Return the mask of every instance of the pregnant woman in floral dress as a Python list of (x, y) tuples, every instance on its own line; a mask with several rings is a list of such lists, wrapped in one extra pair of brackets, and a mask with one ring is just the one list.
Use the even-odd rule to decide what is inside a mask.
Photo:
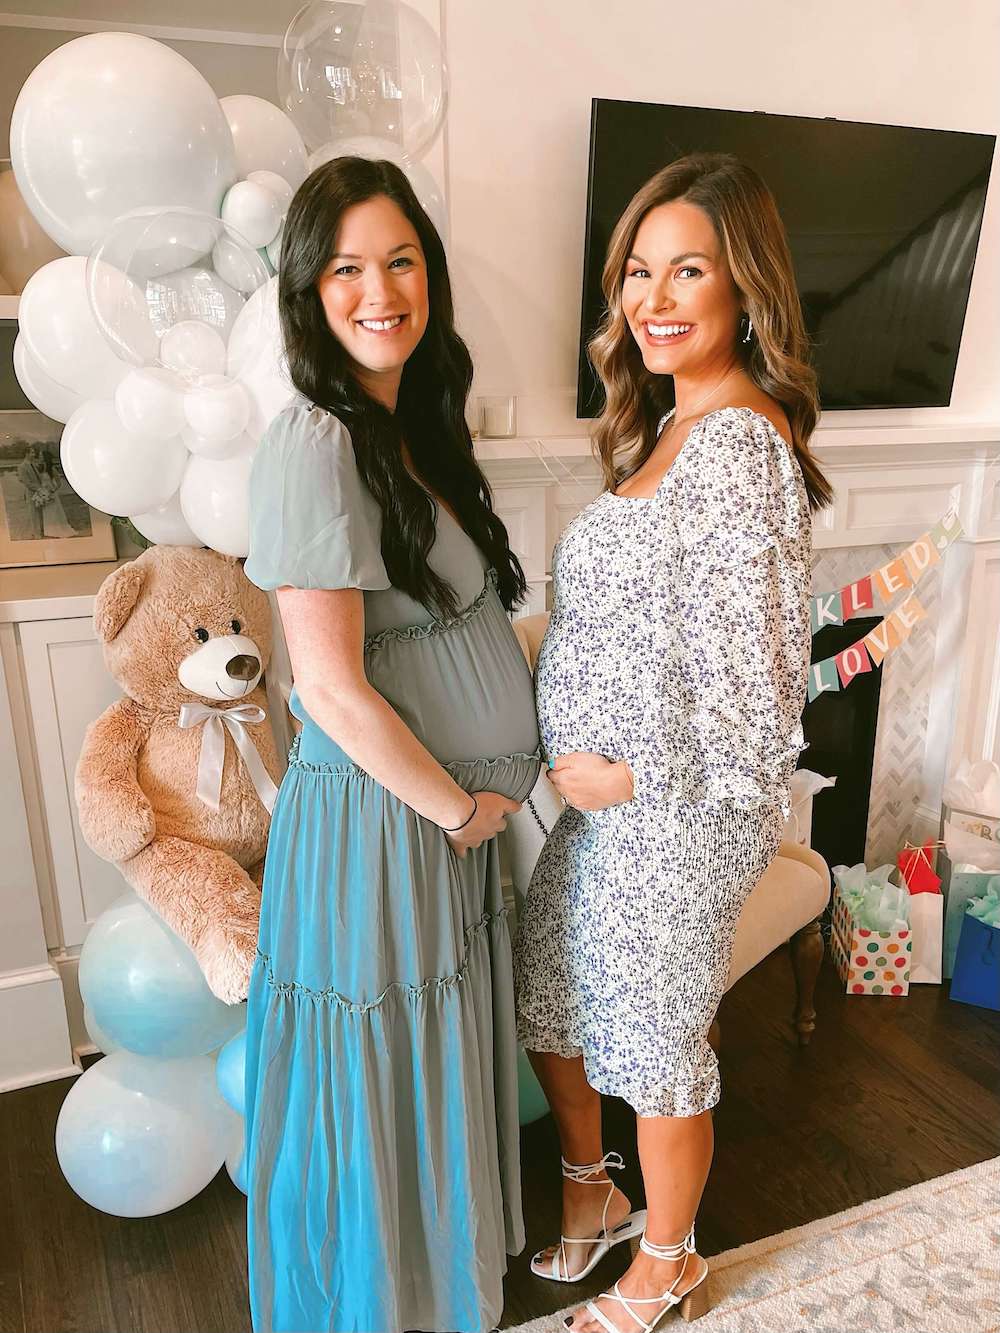
[[(556, 1281), (578, 1281), (618, 1241), (641, 1235), (640, 1251), (620, 1283), (565, 1321), (576, 1331), (630, 1333), (654, 1327), (674, 1304), (690, 1319), (708, 1309), (707, 1266), (694, 1249), (694, 1219), (712, 1158), (712, 1110), (720, 1094), (717, 1060), (707, 1038), (727, 979), (736, 924), (746, 897), (777, 852), (789, 806), (789, 783), (804, 742), (801, 721), (810, 651), (811, 508), (830, 501), (830, 488), (807, 448), (819, 409), (784, 231), (768, 189), (754, 172), (728, 155), (700, 155), (674, 162), (639, 190), (614, 231), (604, 277), (608, 314), (590, 349), (608, 397), (596, 436), (608, 488), (566, 529), (554, 557), (554, 608), (537, 664), (536, 687), (540, 729), (552, 780), (567, 804), (536, 866), (519, 928), (515, 964), (520, 1033), (554, 1110), (563, 1153), (563, 1238), (532, 1261), (533, 1272)], [(634, 1211), (606, 1174), (621, 1159), (602, 1150), (601, 1092), (623, 1097), (635, 1109), (648, 1212)]]

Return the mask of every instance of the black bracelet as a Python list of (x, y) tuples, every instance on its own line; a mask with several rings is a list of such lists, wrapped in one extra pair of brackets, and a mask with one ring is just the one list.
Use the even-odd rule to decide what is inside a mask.
[(459, 831), (463, 828), (474, 818), (478, 811), (478, 803), (475, 796), (470, 793), (473, 803), (473, 810), (465, 821), (454, 828), (447, 828), (441, 826), (443, 831), (447, 833), (453, 833)]

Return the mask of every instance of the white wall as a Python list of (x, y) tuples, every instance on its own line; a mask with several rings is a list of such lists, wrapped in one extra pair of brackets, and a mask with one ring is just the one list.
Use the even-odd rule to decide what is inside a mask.
[[(477, 360), (477, 392), (519, 395), (519, 433), (577, 433), (573, 425), (585, 217), (590, 99), (598, 97), (785, 113), (995, 133), (1000, 131), (1000, 6), (993, 0), (876, 0), (705, 0), (694, 5), (655, 0), (513, 0), (441, 0), (453, 91), (447, 132), (454, 264), (462, 325)], [(951, 408), (826, 414), (823, 424), (1000, 420), (1000, 170), (995, 162)]]

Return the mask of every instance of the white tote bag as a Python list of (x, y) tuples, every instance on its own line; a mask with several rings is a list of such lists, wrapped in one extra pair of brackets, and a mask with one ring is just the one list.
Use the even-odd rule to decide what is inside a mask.
[(910, 895), (910, 920), (913, 946), (910, 967), (910, 984), (923, 983), (940, 984), (942, 976), (943, 897), (942, 893), (923, 892)]

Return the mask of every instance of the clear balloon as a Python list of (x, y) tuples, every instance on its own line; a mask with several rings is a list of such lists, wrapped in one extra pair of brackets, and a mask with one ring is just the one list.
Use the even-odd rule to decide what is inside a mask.
[(44, 265), (64, 253), (44, 232), (28, 208), (18, 188), (15, 176), (11, 169), (0, 170), (0, 271), (10, 284), (12, 292), (20, 292), (32, 274)]
[[(250, 244), (222, 219), (190, 210), (170, 208), (134, 212), (116, 220), (97, 244), (87, 262), (88, 294), (98, 327), (117, 356), (134, 366), (155, 366), (171, 369), (191, 384), (207, 373), (219, 373), (229, 335), (251, 294), (269, 280), (267, 266)], [(124, 275), (129, 285), (125, 295), (106, 280), (108, 272)]]
[(104, 32), (85, 35), (60, 46), (38, 63), (23, 85), (13, 110), (10, 138), (13, 167), (26, 204), (49, 237), (71, 254), (87, 255), (117, 217), (139, 208), (171, 204), (217, 215), (225, 191), (237, 180), (236, 153), (228, 121), (213, 91), (201, 74), (173, 49), (148, 38), (129, 33)]
[(187, 423), (194, 435), (211, 444), (222, 444), (233, 440), (245, 431), (250, 416), (250, 400), (243, 385), (224, 375), (206, 377), (199, 386), (188, 391), (183, 400)]
[(122, 516), (155, 508), (167, 501), (180, 485), (188, 455), (179, 437), (163, 442), (130, 433), (121, 423), (112, 403), (92, 398), (75, 411), (65, 426), (61, 442), (61, 462), (71, 486), (88, 504), (105, 513)]
[(181, 487), (180, 498), (183, 515), (191, 530), (208, 546), (225, 555), (244, 557), (249, 553), (249, 478), (255, 444), (251, 441), (234, 456), (220, 460), (190, 456)]
[(81, 995), (102, 1029), (125, 1049), (141, 1055), (174, 1057), (204, 1054), (218, 1049), (245, 1024), (245, 1007), (226, 1005), (211, 993), (191, 950), (142, 902), (131, 894), (115, 902), (93, 924), (81, 951), (79, 973)]
[(430, 218), (443, 242), (447, 241), (448, 217), (444, 196), (433, 174), (423, 163), (415, 161), (393, 141), (372, 136), (352, 136), (339, 138), (322, 146), (310, 155), (310, 170), (337, 157), (354, 156), (372, 161), (384, 159), (393, 162), (403, 170), (424, 210)]
[(183, 517), (178, 493), (171, 497), (165, 504), (145, 513), (129, 515), (129, 519), (133, 526), (149, 541), (156, 544), (201, 547), (205, 544), (192, 533)]
[(278, 65), (279, 98), (311, 150), (343, 135), (372, 135), (393, 140), (415, 159), (425, 152), (440, 131), (447, 105), (447, 75), (439, 38), (425, 19), (409, 6), (394, 0), (315, 0), (298, 11), (286, 31)]
[(298, 130), (286, 114), (270, 102), (255, 96), (238, 94), (221, 98), (221, 106), (229, 124), (235, 146), (238, 176), (245, 179), (258, 170), (274, 172), (288, 182), (294, 191), (300, 185), (308, 173), (305, 148)]
[(65, 423), (84, 400), (82, 395), (59, 384), (44, 372), (28, 350), (23, 331), (15, 339), (12, 356), (14, 372), (18, 383), (26, 396), (38, 410), (56, 421)]
[(56, 1154), (65, 1177), (74, 1191), (90, 1205), (114, 1216), (150, 1217), (176, 1208), (198, 1194), (215, 1176), (233, 1145), (232, 1114), (216, 1091), (213, 1060), (207, 1056), (172, 1059), (152, 1059), (120, 1050), (98, 1061), (77, 1079), (62, 1105), (56, 1128)]
[(160, 356), (165, 366), (189, 383), (197, 383), (206, 377), (221, 374), (225, 369), (227, 353), (226, 344), (218, 332), (207, 324), (199, 320), (186, 320), (179, 323), (165, 333), (160, 344)]
[(295, 390), (289, 377), (284, 351), (277, 306), (278, 278), (272, 278), (266, 287), (256, 292), (234, 327), (228, 347), (227, 374), (237, 378), (247, 391), (251, 405), (247, 433), (258, 441), (269, 424), (294, 396)]
[(131, 372), (117, 386), (114, 401), (117, 414), (121, 423), (128, 432), (159, 440), (171, 439), (182, 431), (185, 421), (182, 392), (176, 377), (166, 370), (142, 368)]
[[(20, 330), (33, 361), (58, 384), (82, 396), (110, 398), (128, 370), (102, 336), (89, 302), (87, 287), (87, 261), (74, 255), (52, 261), (32, 275), (20, 298), (18, 312)], [(104, 267), (97, 275), (103, 291), (131, 317), (140, 311), (141, 292), (121, 272)], [(152, 331), (147, 325), (137, 343), (147, 352), (156, 349)]]

